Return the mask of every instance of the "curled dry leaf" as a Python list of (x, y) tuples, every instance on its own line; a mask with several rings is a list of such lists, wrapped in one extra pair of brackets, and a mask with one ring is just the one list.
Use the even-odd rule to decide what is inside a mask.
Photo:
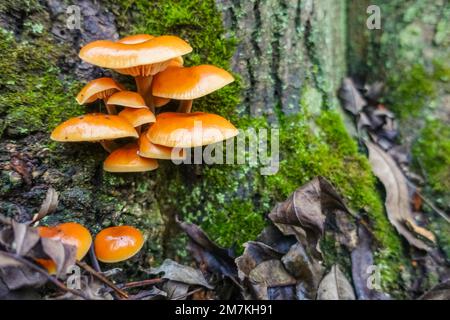
[(32, 222), (36, 222), (36, 221), (40, 220), (49, 214), (53, 213), (56, 209), (58, 205), (58, 194), (54, 188), (50, 187), (49, 187), (47, 191), (46, 196), (44, 200), (41, 205), (39, 212), (33, 216)]
[(355, 295), (353, 289), (351, 285), (345, 276), (340, 269), (338, 265), (333, 265), (330, 271), (322, 280), (319, 286), (317, 296), (317, 300), (355, 300)]
[(17, 254), (22, 256), (27, 255), (32, 248), (37, 244), (40, 238), (37, 230), (29, 227), (25, 224), (19, 223), (13, 220), (12, 222), (12, 226), (14, 234), (14, 240), (13, 245)]
[(194, 258), (200, 266), (204, 266), (209, 272), (226, 276), (235, 279), (237, 278), (237, 269), (234, 262), (234, 258), (230, 256), (228, 250), (220, 247), (210, 240), (204, 232), (197, 225), (177, 220), (180, 227), (187, 235), (189, 237), (188, 250), (190, 251)]
[(349, 212), (341, 198), (327, 180), (321, 177), (317, 177), (308, 183), (298, 189), (285, 201), (276, 205), (269, 215), (269, 217), (284, 234), (291, 234), (296, 235), (297, 239), (306, 247), (310, 247), (319, 254), (318, 242), (323, 233), (325, 220), (327, 215), (333, 214), (338, 210)]
[[(412, 245), (419, 249), (428, 251), (430, 248), (426, 243), (416, 237), (417, 233), (435, 243), (434, 236), (428, 232), (424, 232), (424, 229), (416, 225), (412, 217), (410, 206), (410, 202), (406, 179), (392, 158), (378, 146), (366, 140), (366, 145), (369, 151), (369, 161), (372, 167), (374, 173), (380, 180), (384, 186), (386, 191), (386, 196), (385, 205), (389, 220), (399, 233)], [(409, 223), (409, 227), (405, 224)]]
[(339, 96), (343, 103), (345, 109), (354, 115), (358, 115), (362, 109), (367, 103), (359, 91), (356, 87), (354, 81), (350, 78), (345, 78), (339, 91)]

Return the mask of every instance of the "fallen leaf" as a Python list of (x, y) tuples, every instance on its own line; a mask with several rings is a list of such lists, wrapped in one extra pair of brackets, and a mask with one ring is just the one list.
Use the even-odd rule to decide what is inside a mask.
[(167, 298), (173, 300), (185, 300), (186, 298), (186, 294), (188, 293), (189, 289), (189, 285), (183, 282), (173, 281), (168, 281), (163, 284), (162, 290), (167, 293)]
[(355, 84), (351, 78), (345, 78), (339, 91), (339, 96), (341, 99), (345, 109), (350, 112), (354, 115), (358, 115), (361, 111), (364, 106), (367, 105), (367, 101), (363, 97), (356, 87)]
[(0, 268), (9, 267), (15, 267), (23, 265), (20, 262), (13, 258), (7, 255), (5, 255), (3, 251), (0, 251)]
[(61, 275), (66, 274), (70, 267), (74, 265), (76, 261), (76, 248), (75, 246), (63, 244), (61, 241), (55, 240), (48, 238), (40, 238), (43, 252), (56, 264), (57, 275)]
[(365, 226), (359, 224), (358, 231), (358, 244), (355, 249), (351, 252), (352, 274), (352, 279), (356, 294), (359, 300), (384, 300), (389, 299), (389, 296), (375, 288), (370, 289), (368, 284), (369, 282), (369, 276), (373, 275), (373, 270), (369, 269), (374, 265), (373, 255), (371, 249), (371, 243), (372, 241), (371, 236)]
[(163, 264), (156, 268), (152, 268), (147, 271), (150, 274), (163, 274), (161, 278), (179, 282), (184, 283), (190, 285), (197, 285), (212, 289), (214, 288), (206, 280), (200, 270), (197, 270), (191, 267), (182, 265), (170, 259), (165, 259)]
[(338, 265), (333, 265), (330, 271), (322, 280), (320, 284), (318, 289), (317, 300), (355, 300), (355, 296), (351, 285), (345, 276), (339, 268)]
[(32, 228), (25, 224), (19, 223), (13, 220), (12, 225), (14, 233), (14, 244), (15, 250), (17, 254), (22, 256), (27, 255), (30, 250), (38, 243), (40, 237), (36, 229)]
[[(298, 189), (285, 201), (276, 205), (269, 215), (269, 217), (284, 234), (290, 233), (296, 235), (299, 241), (307, 247), (307, 243), (302, 243), (305, 239), (313, 250), (320, 254), (320, 249), (318, 246), (318, 242), (323, 233), (326, 216), (330, 214), (332, 215), (338, 210), (349, 212), (341, 198), (327, 180), (321, 177), (317, 177), (308, 183)], [(303, 230), (296, 229), (292, 229), (292, 227), (298, 227)], [(279, 225), (285, 225), (287, 228), (281, 226)]]
[(379, 99), (382, 95), (384, 87), (384, 83), (380, 82), (381, 81), (377, 81), (373, 83), (365, 86), (366, 91), (364, 95), (365, 97), (374, 102), (378, 101)]
[(53, 213), (56, 209), (58, 205), (58, 194), (54, 188), (50, 187), (49, 187), (47, 191), (46, 196), (44, 200), (41, 205), (40, 209), (38, 213), (33, 216), (32, 222), (36, 222), (36, 221), (40, 220), (49, 214)]
[(234, 258), (229, 255), (229, 251), (218, 246), (208, 238), (206, 234), (197, 225), (177, 220), (180, 227), (189, 237), (188, 250), (190, 251), (194, 258), (200, 266), (205, 266), (210, 272), (224, 275), (231, 278), (236, 279), (237, 277), (237, 268), (234, 262)]
[(267, 290), (267, 295), (269, 300), (296, 300), (297, 296), (296, 295), (296, 286), (294, 285), (287, 285), (283, 286), (269, 287)]
[(302, 296), (309, 299), (315, 299), (317, 288), (324, 272), (322, 265), (315, 259), (309, 256), (302, 244), (297, 243), (290, 248), (290, 250), (281, 259), (287, 271), (302, 283)]
[(414, 234), (404, 225), (408, 221), (411, 225), (419, 228), (412, 219), (410, 207), (410, 202), (406, 179), (392, 158), (378, 146), (366, 140), (366, 145), (369, 151), (369, 161), (372, 167), (373, 172), (380, 180), (384, 186), (386, 191), (386, 197), (385, 204), (388, 217), (390, 222), (403, 237), (412, 245), (419, 249), (428, 251), (431, 248), (421, 240), (416, 238)]

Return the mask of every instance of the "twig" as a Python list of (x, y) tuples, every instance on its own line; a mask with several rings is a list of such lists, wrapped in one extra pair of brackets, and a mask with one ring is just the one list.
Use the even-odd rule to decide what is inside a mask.
[(51, 282), (63, 291), (71, 293), (74, 295), (78, 296), (86, 300), (90, 300), (89, 299), (85, 294), (80, 291), (69, 288), (66, 286), (55, 277), (49, 274), (48, 273), (47, 271), (31, 262), (24, 258), (16, 254), (11, 253), (4, 251), (1, 253), (11, 258), (16, 260), (37, 272), (43, 275)]
[(98, 272), (90, 266), (83, 262), (79, 261), (76, 262), (77, 265), (85, 270), (90, 273), (99, 280), (114, 290), (121, 298), (128, 299), (128, 294), (119, 288), (103, 275), (102, 274)]
[(153, 279), (148, 279), (139, 281), (131, 282), (126, 283), (118, 285), (117, 286), (122, 289), (127, 289), (144, 286), (157, 284), (162, 282), (165, 280), (161, 278), (155, 278)]
[(415, 191), (420, 198), (434, 211), (443, 218), (446, 222), (450, 223), (450, 219), (446, 213), (445, 213), (434, 205), (432, 201), (427, 198), (420, 192), (418, 187), (413, 183), (407, 179), (407, 183), (412, 187), (416, 190)]

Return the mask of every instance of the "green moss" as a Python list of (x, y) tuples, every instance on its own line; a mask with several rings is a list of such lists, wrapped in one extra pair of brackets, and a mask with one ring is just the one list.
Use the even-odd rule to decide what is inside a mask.
[(431, 120), (427, 122), (418, 139), (413, 146), (413, 152), (417, 166), (422, 168), (426, 173), (426, 177), (431, 187), (438, 192), (449, 192), (450, 188), (450, 127), (446, 124), (438, 120)]
[(70, 76), (66, 77), (62, 76), (57, 65), (58, 60), (64, 53), (66, 48), (57, 45), (46, 35), (20, 42), (16, 41), (13, 34), (1, 28), (0, 33), (0, 67), (2, 71), (0, 75), (0, 115), (4, 120), (3, 128), (7, 130), (8, 134), (17, 135), (24, 135), (33, 132), (50, 130), (62, 121), (72, 116), (80, 114), (83, 110), (76, 103), (74, 97), (79, 87)]
[(415, 64), (410, 69), (398, 74), (391, 75), (388, 86), (391, 90), (386, 100), (390, 103), (390, 108), (402, 118), (417, 117), (421, 112), (435, 96), (436, 92), (433, 82), (434, 75), (426, 71), (424, 66), (420, 64)]
[[(126, 0), (112, 10), (117, 14), (118, 25), (123, 34), (144, 33), (155, 35), (174, 34), (188, 41), (194, 50), (184, 57), (186, 66), (204, 64), (212, 64), (230, 71), (230, 61), (235, 49), (236, 39), (231, 35), (227, 35), (224, 29), (220, 14), (217, 10), (214, 1), (194, 0), (162, 0), (156, 1), (136, 0)], [(239, 99), (240, 85), (239, 80), (220, 90), (196, 100), (193, 109), (216, 113), (225, 116), (233, 121), (237, 119), (235, 109)], [(130, 27), (130, 14), (133, 18), (133, 23)]]

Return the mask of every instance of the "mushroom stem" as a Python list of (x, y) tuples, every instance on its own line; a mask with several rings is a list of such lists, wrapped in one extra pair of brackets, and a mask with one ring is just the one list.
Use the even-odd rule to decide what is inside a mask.
[(106, 108), (108, 114), (113, 114), (113, 115), (117, 114), (117, 110), (115, 106), (113, 105), (108, 105), (107, 103), (107, 99), (103, 99), (104, 104)]
[(153, 76), (139, 76), (135, 77), (135, 79), (136, 84), (138, 93), (144, 98), (144, 100), (151, 111), (154, 113), (155, 111), (153, 100), (153, 96), (151, 91), (151, 87), (153, 78)]
[(101, 140), (100, 143), (105, 150), (109, 153), (110, 153), (115, 150), (118, 146), (117, 145), (114, 141), (108, 140)]
[(193, 100), (181, 100), (179, 105), (178, 112), (185, 113), (190, 113), (192, 108)]

